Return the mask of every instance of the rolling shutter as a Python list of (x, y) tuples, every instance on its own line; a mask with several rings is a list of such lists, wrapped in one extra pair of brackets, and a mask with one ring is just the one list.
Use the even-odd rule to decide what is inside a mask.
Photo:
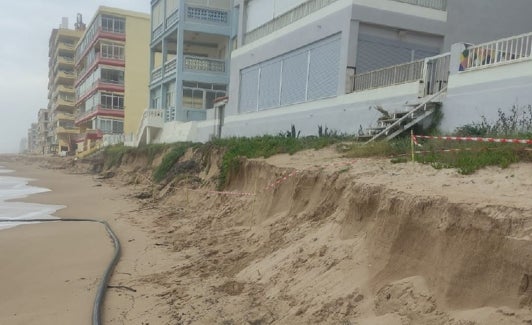
[(357, 59), (357, 73), (362, 73), (409, 62), (427, 57), (434, 56), (440, 52), (436, 49), (426, 49), (414, 44), (411, 44), (397, 40), (388, 40), (373, 36), (361, 34), (359, 37)]
[(306, 85), (307, 79), (308, 57), (308, 52), (304, 51), (292, 56), (288, 57), (283, 60), (282, 82), (281, 105), (287, 105), (306, 101)]
[(251, 67), (241, 71), (240, 92), (240, 112), (253, 112), (257, 110), (258, 88), (259, 67)]
[(278, 61), (267, 64), (261, 66), (260, 74), (260, 78), (259, 99), (258, 106), (259, 110), (264, 109), (275, 107), (279, 107), (280, 83), (280, 78), (282, 63), (281, 61)]
[(313, 100), (321, 98), (330, 97), (336, 95), (338, 86), (340, 50), (340, 39), (338, 38), (332, 41), (322, 44), (310, 50), (310, 63), (308, 89), (308, 93), (307, 100)]

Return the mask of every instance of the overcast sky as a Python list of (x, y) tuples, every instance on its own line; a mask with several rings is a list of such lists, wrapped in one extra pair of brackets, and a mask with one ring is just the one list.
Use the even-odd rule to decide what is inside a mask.
[(0, 0), (0, 153), (19, 152), (20, 139), (27, 137), (27, 131), (33, 122), (37, 122), (37, 113), (40, 108), (46, 108), (48, 103), (47, 95), (48, 73), (48, 42), (52, 29), (59, 26), (62, 17), (69, 17), (69, 27), (73, 28), (77, 13), (81, 13), (85, 23), (89, 23), (97, 9), (101, 5), (148, 13), (150, 9), (150, 0), (22, 0), (14, 1)]

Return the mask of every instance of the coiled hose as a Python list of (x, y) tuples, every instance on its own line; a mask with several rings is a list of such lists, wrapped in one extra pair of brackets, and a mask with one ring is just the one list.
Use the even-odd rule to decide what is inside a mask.
[(65, 218), (63, 219), (28, 219), (22, 220), (4, 219), (0, 219), (0, 223), (23, 223), (46, 222), (93, 222), (103, 224), (105, 227), (107, 232), (113, 241), (115, 249), (113, 257), (105, 271), (96, 292), (96, 296), (94, 301), (92, 313), (92, 325), (101, 325), (101, 312), (106, 291), (109, 280), (116, 265), (117, 264), (121, 254), (121, 246), (118, 238), (106, 221), (93, 219), (81, 219)]

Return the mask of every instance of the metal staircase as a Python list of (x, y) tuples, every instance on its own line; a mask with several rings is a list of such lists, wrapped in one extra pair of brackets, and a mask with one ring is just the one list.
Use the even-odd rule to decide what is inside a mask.
[[(420, 103), (415, 105), (414, 108), (403, 112), (389, 114), (381, 108), (377, 108), (384, 116), (380, 119), (379, 119), (377, 127), (367, 128), (364, 134), (360, 134), (358, 138), (360, 140), (368, 140), (364, 143), (369, 143), (384, 137), (387, 140), (391, 140), (413, 126), (421, 122), (433, 114), (435, 110), (441, 104), (438, 100), (442, 94), (446, 93), (447, 87), (445, 87), (436, 93), (423, 99)], [(387, 113), (386, 115), (383, 111)]]

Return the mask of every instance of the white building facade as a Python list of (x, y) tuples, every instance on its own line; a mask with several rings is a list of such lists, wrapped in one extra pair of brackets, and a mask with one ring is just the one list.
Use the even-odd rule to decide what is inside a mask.
[[(367, 128), (379, 118), (379, 113), (368, 108), (381, 105), (391, 110), (402, 110), (405, 105), (414, 107), (442, 89), (445, 93), (437, 100), (442, 103), (445, 111), (446, 87), (452, 88), (448, 76), (450, 71), (458, 72), (459, 52), (453, 57), (449, 54), (437, 55), (451, 51), (451, 45), (464, 42), (479, 43), (517, 34), (532, 31), (532, 22), (529, 18), (532, 6), (527, 0), (514, 0), (510, 6), (506, 1), (462, 0), (233, 0), (227, 13), (227, 25), (217, 27), (221, 38), (216, 53), (200, 53), (205, 58), (225, 61), (222, 74), (196, 74), (194, 78), (186, 66), (187, 51), (168, 51), (169, 46), (160, 45), (158, 38), (152, 39), (152, 66), (158, 52), (168, 59), (168, 53), (175, 53), (178, 62), (175, 74), (176, 88), (176, 113), (169, 112), (164, 102), (164, 83), (152, 80), (152, 109), (161, 109), (160, 113), (148, 110), (139, 131), (139, 142), (206, 141), (222, 128), (221, 136), (249, 136), (278, 133), (289, 129), (292, 124), (304, 135), (316, 135), (319, 125), (342, 132), (355, 133), (361, 128)], [(202, 93), (201, 113), (190, 119), (188, 104), (197, 96), (185, 90), (189, 84), (184, 81), (202, 82), (220, 90), (214, 97), (228, 96), (228, 101), (221, 115), (211, 109), (212, 98)], [(184, 28), (173, 41), (178, 44), (194, 44), (185, 31), (192, 25), (183, 24)], [(461, 121), (447, 116), (444, 124), (450, 132)], [(194, 5), (207, 9), (218, 1), (197, 0)], [(200, 23), (197, 27), (210, 36), (215, 34)], [(390, 72), (386, 67), (394, 67), (394, 81), (388, 82)], [(501, 18), (512, 17), (512, 24), (505, 24)], [(190, 4), (180, 4), (185, 13)], [(462, 98), (461, 103), (468, 104), (472, 99)], [(199, 83), (194, 85), (193, 89), (201, 89)], [(184, 13), (180, 21), (187, 21)], [(221, 44), (227, 45), (223, 52)], [(196, 58), (199, 53), (190, 53)], [(197, 30), (195, 36), (202, 36)]]

